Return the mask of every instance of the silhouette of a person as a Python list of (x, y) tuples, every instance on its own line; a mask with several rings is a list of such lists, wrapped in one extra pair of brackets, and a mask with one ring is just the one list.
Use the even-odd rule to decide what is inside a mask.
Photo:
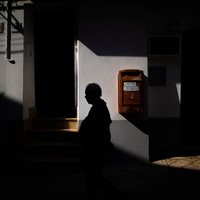
[(85, 161), (84, 171), (86, 187), (88, 193), (87, 200), (95, 200), (95, 196), (96, 188), (98, 188), (112, 199), (118, 199), (125, 200), (127, 196), (126, 193), (120, 190), (102, 176), (102, 168), (103, 162), (105, 158), (109, 151), (111, 135), (109, 126), (112, 123), (109, 111), (106, 105), (106, 102), (100, 98), (102, 94), (101, 88), (97, 83), (92, 83), (87, 85), (85, 92), (85, 97), (88, 103), (92, 105), (87, 117), (82, 121), (80, 129), (80, 141), (82, 145), (84, 153)]

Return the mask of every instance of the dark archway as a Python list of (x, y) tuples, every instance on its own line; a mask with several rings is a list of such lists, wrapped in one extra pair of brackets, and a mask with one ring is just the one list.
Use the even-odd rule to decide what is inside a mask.
[(35, 29), (35, 76), (36, 102), (37, 112), (39, 117), (76, 117), (75, 104), (75, 98), (74, 61), (74, 50), (75, 28), (75, 17), (73, 10), (48, 10), (44, 11), (35, 11), (34, 21)]
[(181, 95), (181, 145), (189, 147), (200, 147), (200, 139), (199, 122), (198, 117), (200, 109), (198, 104), (199, 94), (199, 77), (200, 59), (199, 61), (200, 53), (200, 27), (198, 27), (185, 31), (182, 35), (182, 61), (181, 82), (182, 86)]

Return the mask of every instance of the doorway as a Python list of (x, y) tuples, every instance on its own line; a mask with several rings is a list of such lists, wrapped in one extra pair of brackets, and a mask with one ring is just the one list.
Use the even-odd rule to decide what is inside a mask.
[(200, 109), (198, 102), (199, 80), (198, 70), (200, 66), (199, 56), (200, 54), (200, 36), (199, 38), (200, 32), (200, 27), (183, 32), (182, 37), (182, 57), (181, 86), (182, 90), (181, 91), (181, 145), (188, 147), (200, 147), (200, 133), (198, 125), (199, 122), (198, 117)]
[(36, 104), (38, 117), (60, 117), (69, 118), (76, 117), (75, 100), (75, 76), (74, 72), (75, 64), (74, 52), (75, 38), (75, 33), (76, 21), (74, 16), (74, 10), (48, 10), (44, 11), (34, 11), (34, 24), (35, 46), (35, 82)]

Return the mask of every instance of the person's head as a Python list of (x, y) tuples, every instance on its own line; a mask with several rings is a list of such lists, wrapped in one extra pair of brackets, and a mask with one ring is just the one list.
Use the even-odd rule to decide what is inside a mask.
[(93, 104), (99, 100), (102, 94), (102, 92), (101, 88), (98, 84), (94, 83), (91, 83), (87, 85), (85, 91), (85, 97), (87, 101), (89, 104)]

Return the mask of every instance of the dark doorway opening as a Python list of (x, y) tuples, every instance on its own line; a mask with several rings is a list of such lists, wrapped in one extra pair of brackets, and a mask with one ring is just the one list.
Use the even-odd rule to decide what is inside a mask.
[(47, 11), (35, 11), (34, 14), (35, 54), (35, 80), (36, 102), (37, 112), (39, 117), (63, 117), (67, 118), (72, 117), (76, 117), (75, 100), (75, 79), (74, 70), (75, 66), (74, 59), (75, 32), (76, 22), (75, 17), (74, 10), (49, 10)]
[(199, 74), (198, 69), (200, 66), (199, 56), (200, 54), (200, 27), (183, 32), (182, 37), (182, 55), (181, 88), (181, 141), (181, 145), (187, 147), (200, 147), (200, 140), (199, 121), (198, 116), (200, 112), (200, 108), (198, 104), (199, 81)]

